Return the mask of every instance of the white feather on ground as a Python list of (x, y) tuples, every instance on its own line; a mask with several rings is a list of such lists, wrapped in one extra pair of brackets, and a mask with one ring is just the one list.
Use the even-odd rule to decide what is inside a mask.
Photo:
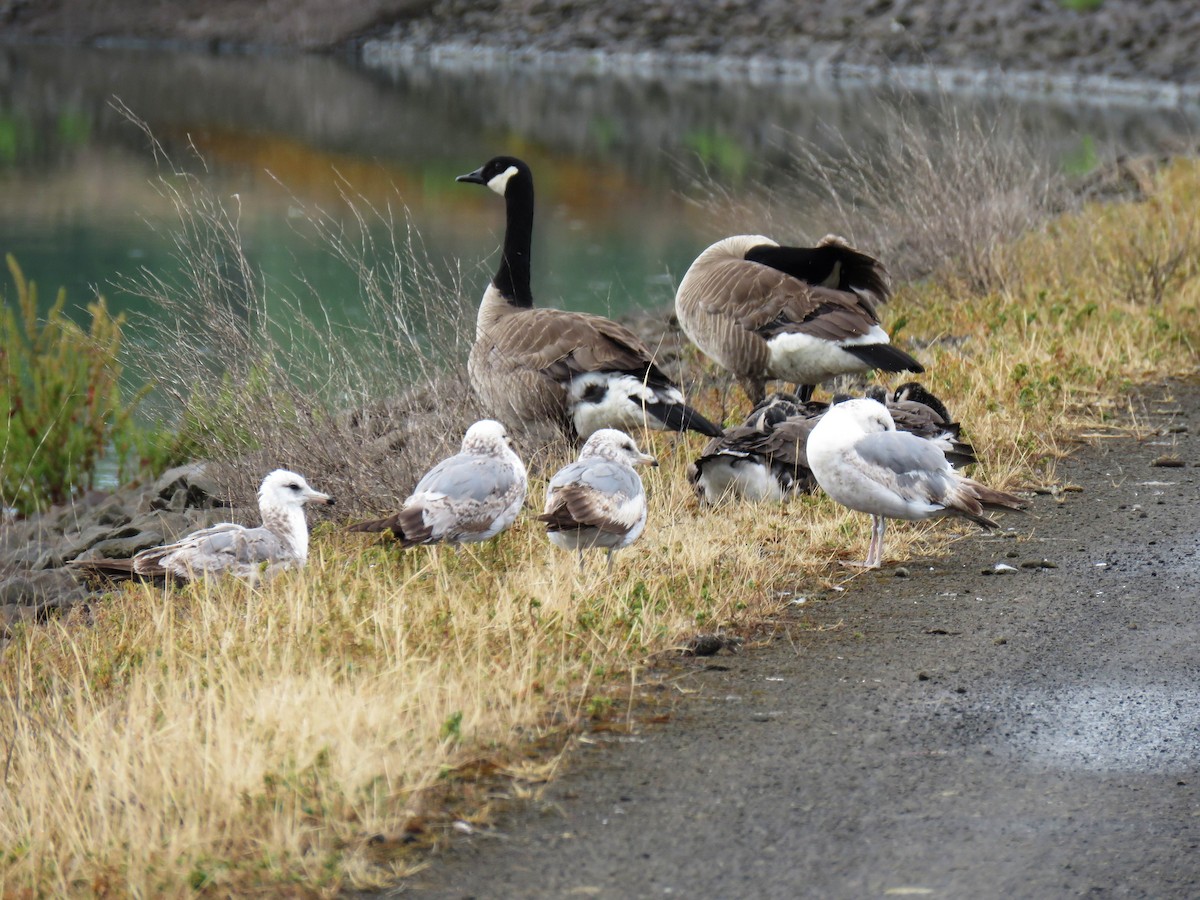
[(613, 429), (600, 429), (590, 436), (581, 451), (578, 459), (559, 470), (549, 482), (544, 513), (539, 519), (547, 524), (549, 540), (563, 549), (579, 551), (582, 565), (584, 549), (605, 548), (608, 552), (608, 567), (611, 572), (613, 552), (628, 546), (640, 536), (646, 524), (647, 508), (644, 487), (635, 466), (658, 464), (654, 457), (640, 452), (632, 438), (623, 432)]
[(333, 504), (333, 498), (310, 487), (302, 476), (281, 468), (265, 476), (257, 493), (263, 526), (251, 528), (231, 523), (220, 524), (194, 532), (174, 543), (141, 551), (132, 558), (132, 573), (147, 577), (167, 575), (186, 580), (227, 573), (243, 578), (267, 576), (281, 570), (303, 566), (307, 560), (309, 537), (303, 506), (308, 503)]
[(818, 483), (833, 500), (852, 509), (873, 515), (872, 537), (864, 566), (875, 569), (881, 565), (886, 517), (919, 520), (949, 515), (966, 517), (988, 529), (997, 525), (983, 514), (988, 509), (1022, 509), (1019, 497), (989, 488), (956, 472), (937, 443), (897, 429), (886, 406), (872, 399), (854, 399), (833, 405), (810, 432), (807, 449), (808, 464)]
[(406, 547), (418, 544), (479, 542), (490, 538), (512, 525), (525, 499), (527, 486), (526, 468), (513, 450), (504, 426), (495, 420), (486, 419), (475, 423), (466, 431), (459, 453), (440, 462), (422, 477), (400, 511), (390, 516), (352, 526), (349, 531), (376, 532), (388, 530)]

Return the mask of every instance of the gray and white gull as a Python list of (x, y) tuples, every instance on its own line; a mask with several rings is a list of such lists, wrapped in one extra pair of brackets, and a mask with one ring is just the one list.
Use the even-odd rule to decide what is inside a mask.
[(630, 545), (642, 534), (647, 520), (647, 507), (644, 487), (635, 466), (658, 466), (657, 459), (640, 451), (631, 437), (617, 429), (600, 429), (590, 436), (581, 450), (578, 459), (559, 470), (548, 483), (545, 511), (538, 519), (546, 523), (550, 541), (563, 549), (579, 551), (581, 565), (584, 549), (607, 548), (608, 569), (611, 573), (614, 552)]
[(882, 560), (886, 517), (919, 520), (950, 515), (967, 518), (986, 528), (996, 528), (996, 523), (984, 515), (985, 510), (1022, 510), (1020, 497), (994, 489), (956, 473), (939, 443), (898, 430), (886, 406), (872, 399), (853, 399), (832, 405), (808, 435), (807, 462), (818, 483), (832, 499), (846, 507), (873, 515), (873, 528), (865, 568), (879, 568)]
[(484, 419), (470, 426), (462, 441), (460, 452), (440, 462), (422, 477), (400, 511), (392, 515), (352, 526), (349, 531), (366, 532), (390, 531), (405, 548), (419, 544), (477, 542), (489, 539), (507, 528), (514, 522), (526, 496), (527, 484), (526, 468), (512, 448), (505, 427), (499, 421)]
[(303, 477), (292, 471), (281, 469), (270, 472), (263, 480), (258, 491), (258, 502), (263, 524), (257, 528), (231, 523), (223, 523), (194, 532), (173, 543), (139, 552), (131, 560), (132, 573), (143, 577), (170, 576), (185, 580), (227, 573), (243, 578), (269, 576), (281, 570), (301, 567), (307, 562), (309, 535), (304, 509), (305, 504), (333, 504), (333, 498), (310, 487)]

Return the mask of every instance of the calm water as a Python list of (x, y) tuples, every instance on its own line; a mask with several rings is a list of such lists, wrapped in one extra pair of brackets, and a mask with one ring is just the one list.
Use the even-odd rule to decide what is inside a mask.
[[(534, 255), (535, 295), (548, 304), (610, 313), (669, 304), (674, 284), (698, 251), (727, 230), (688, 199), (692, 173), (704, 168), (730, 188), (752, 178), (770, 181), (788, 177), (789, 134), (817, 140), (833, 130), (870, 139), (871, 125), (890, 101), (867, 90), (815, 93), (798, 88), (529, 73), (438, 72), (418, 66), (371, 71), (329, 58), (217, 57), (182, 53), (0, 47), (0, 253), (13, 253), (45, 292), (61, 284), (80, 305), (99, 288), (118, 309), (145, 310), (112, 284), (140, 267), (170, 272), (172, 207), (155, 189), (156, 161), (145, 136), (111, 105), (117, 97), (146, 122), (175, 159), (188, 158), (193, 145), (205, 161), (203, 185), (237, 210), (248, 253), (268, 284), (284, 289), (304, 277), (333, 317), (355, 319), (356, 281), (306, 235), (299, 209), (320, 207), (335, 217), (346, 215), (337, 182), (382, 207), (407, 208), (431, 257), (467, 268), (473, 295), (481, 292), (493, 265), (503, 226), (502, 204), (492, 193), (453, 180), (498, 152), (521, 154), (535, 167), (539, 202)], [(1055, 161), (1077, 166), (1102, 149), (1154, 150), (1190, 133), (1192, 125), (1173, 113), (1025, 105), (1020, 125), (1039, 134)], [(796, 222), (797, 232), (824, 233), (819, 223)]]

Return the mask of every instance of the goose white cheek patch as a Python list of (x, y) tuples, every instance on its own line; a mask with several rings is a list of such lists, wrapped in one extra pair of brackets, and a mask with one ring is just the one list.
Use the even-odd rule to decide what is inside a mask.
[(502, 172), (492, 178), (487, 182), (487, 186), (499, 195), (504, 196), (508, 181), (518, 172), (517, 168), (511, 165)]

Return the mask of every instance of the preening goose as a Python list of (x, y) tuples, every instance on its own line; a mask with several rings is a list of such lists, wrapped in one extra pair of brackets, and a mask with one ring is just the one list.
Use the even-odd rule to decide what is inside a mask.
[(605, 548), (608, 552), (608, 570), (611, 571), (613, 552), (629, 545), (641, 535), (647, 519), (647, 505), (642, 481), (634, 467), (645, 465), (658, 466), (654, 457), (640, 452), (632, 438), (616, 429), (601, 429), (591, 435), (580, 452), (578, 459), (559, 470), (548, 483), (545, 511), (538, 519), (546, 523), (550, 541), (563, 549), (579, 551), (582, 565), (584, 549)]
[(627, 328), (598, 315), (534, 307), (530, 282), (530, 255), (534, 208), (534, 187), (530, 168), (519, 159), (502, 155), (456, 180), (487, 186), (505, 199), (507, 220), (500, 265), (485, 292), (478, 312), (476, 338), (467, 364), (471, 383), (487, 410), (501, 420), (524, 427), (549, 423), (583, 440), (602, 427), (632, 429), (643, 425), (664, 430), (694, 430), (713, 437), (721, 430), (685, 404), (681, 391), (655, 364), (650, 349)]
[(954, 471), (943, 450), (932, 441), (898, 430), (885, 405), (866, 398), (848, 400), (831, 406), (811, 432), (807, 447), (808, 464), (819, 485), (834, 501), (855, 510), (873, 515), (872, 535), (864, 567), (878, 568), (882, 561), (886, 517), (919, 520), (948, 515), (966, 517), (988, 529), (997, 525), (983, 514), (985, 510), (1020, 510), (1024, 506), (1017, 496), (989, 488)]
[(280, 469), (269, 473), (262, 481), (257, 495), (263, 525), (252, 528), (233, 523), (223, 523), (196, 531), (173, 543), (141, 551), (128, 560), (94, 560), (78, 562), (79, 567), (110, 575), (136, 575), (144, 578), (171, 577), (185, 581), (228, 573), (241, 578), (266, 577), (285, 569), (302, 567), (307, 560), (309, 537), (304, 508), (307, 503), (332, 504), (334, 498), (311, 488), (303, 477), (291, 471)]
[(404, 548), (419, 544), (479, 542), (493, 537), (514, 522), (526, 496), (527, 478), (525, 466), (513, 450), (503, 425), (495, 420), (481, 420), (470, 427), (463, 438), (460, 452), (440, 462), (422, 477), (400, 511), (390, 516), (350, 526), (349, 531), (378, 532), (390, 530)]
[(826, 236), (813, 248), (785, 247), (762, 235), (737, 235), (715, 242), (692, 263), (678, 287), (675, 304), (680, 324), (690, 339), (707, 355), (736, 376), (754, 404), (762, 399), (768, 379), (784, 379), (797, 385), (801, 400), (810, 400), (814, 385), (837, 375), (874, 370), (923, 372), (922, 364), (892, 344), (879, 322), (875, 307), (891, 296), (886, 270), (875, 258), (856, 250), (838, 236)]

